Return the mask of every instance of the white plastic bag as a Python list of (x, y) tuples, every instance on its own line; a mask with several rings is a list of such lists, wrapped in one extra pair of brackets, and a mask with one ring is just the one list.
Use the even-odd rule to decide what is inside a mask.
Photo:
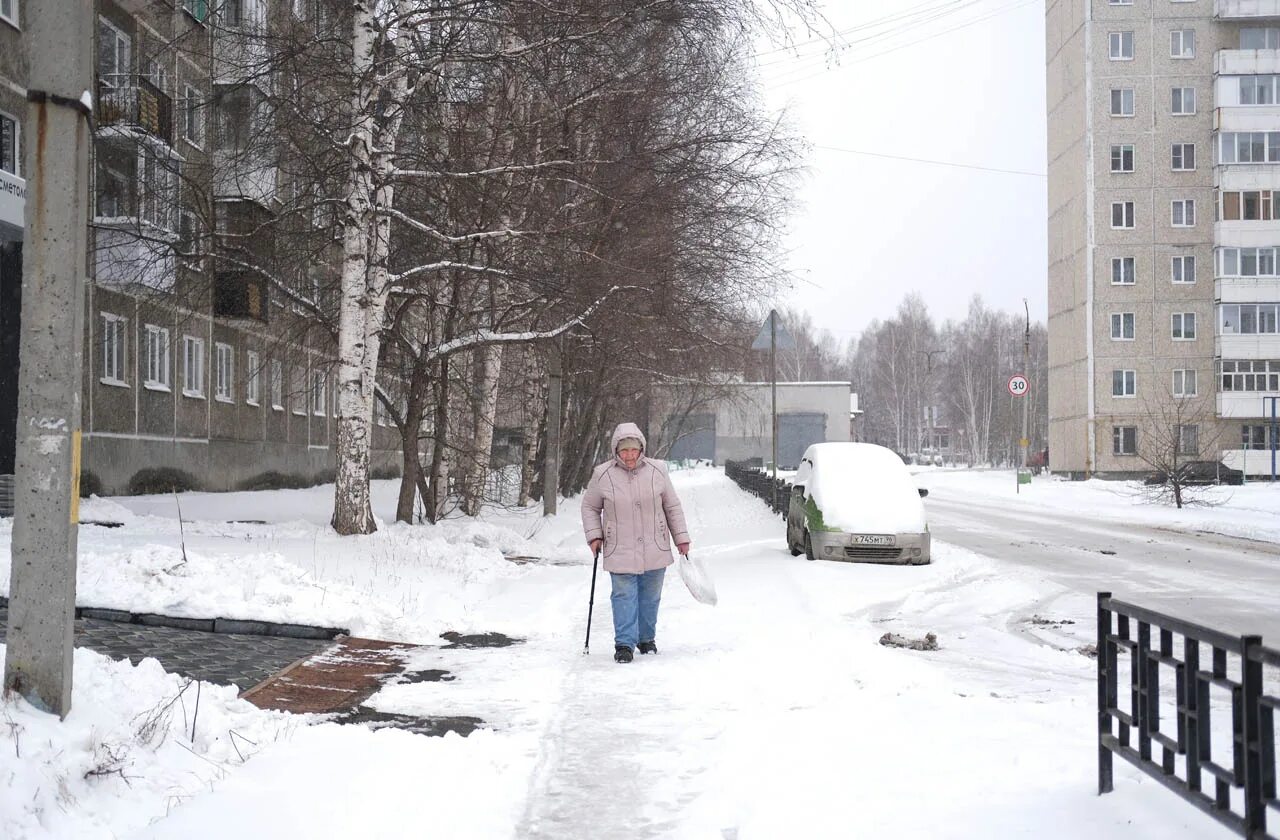
[(678, 570), (683, 581), (693, 597), (699, 602), (714, 606), (717, 602), (717, 597), (714, 585), (704, 565), (698, 560), (693, 559), (688, 555), (681, 555), (677, 561)]

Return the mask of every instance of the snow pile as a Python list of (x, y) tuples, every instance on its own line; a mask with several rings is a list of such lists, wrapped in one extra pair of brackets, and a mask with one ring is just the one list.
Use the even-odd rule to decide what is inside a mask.
[(825, 526), (843, 531), (857, 533), (919, 533), (925, 530), (924, 508), (913, 479), (900, 458), (888, 449), (874, 444), (838, 442), (817, 444), (808, 449), (805, 456), (812, 464), (804, 463), (796, 475), (796, 482), (805, 484), (821, 512)]

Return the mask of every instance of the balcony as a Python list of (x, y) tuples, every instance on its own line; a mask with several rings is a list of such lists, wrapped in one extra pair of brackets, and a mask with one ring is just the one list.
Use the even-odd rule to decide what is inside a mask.
[(1216, 396), (1216, 408), (1217, 414), (1221, 419), (1256, 418), (1264, 416), (1264, 403), (1263, 398), (1268, 395), (1261, 392), (1223, 392), (1219, 391)]
[(1280, 73), (1280, 50), (1252, 49), (1222, 49), (1217, 52), (1215, 65), (1216, 73), (1225, 76), (1275, 74)]
[[(1222, 451), (1222, 462), (1227, 466), (1233, 469), (1240, 470), (1248, 476), (1255, 476), (1270, 477), (1272, 469), (1272, 454), (1270, 450), (1254, 450), (1233, 449)], [(1276, 462), (1278, 471), (1280, 471), (1280, 453)]]
[(173, 138), (173, 100), (145, 77), (129, 74), (108, 74), (99, 77), (95, 119), (99, 128), (114, 128), (140, 132), (156, 137), (171, 146)]
[(1262, 303), (1280, 300), (1280, 277), (1226, 277), (1215, 279), (1215, 300), (1219, 302), (1240, 303)]
[(1271, 359), (1280, 358), (1280, 334), (1228, 334), (1215, 336), (1215, 356), (1221, 359)]
[(1213, 233), (1215, 245), (1222, 247), (1268, 247), (1276, 245), (1280, 239), (1280, 221), (1232, 221), (1215, 221)]
[(268, 319), (267, 288), (265, 281), (260, 275), (241, 269), (218, 270), (215, 279), (213, 309), (214, 317), (223, 318), (248, 319), (265, 323)]
[(1280, 18), (1280, 0), (1215, 0), (1215, 16), (1221, 20), (1230, 20), (1247, 21), (1271, 18)]

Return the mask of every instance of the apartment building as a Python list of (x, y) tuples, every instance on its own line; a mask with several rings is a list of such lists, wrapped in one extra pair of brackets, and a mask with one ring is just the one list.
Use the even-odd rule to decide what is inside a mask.
[[(141, 469), (161, 467), (181, 468), (208, 489), (230, 489), (270, 471), (318, 481), (333, 471), (336, 406), (331, 335), (311, 315), (288, 302), (250, 265), (274, 265), (278, 236), (263, 235), (264, 221), (279, 215), (292, 186), (280, 166), (284, 153), (261, 104), (279, 79), (265, 53), (274, 27), (308, 25), (320, 4), (285, 0), (101, 0), (97, 5), (96, 79), (89, 264), (86, 293), (83, 411), (83, 465), (87, 479), (105, 492), (124, 492)], [(25, 98), (21, 6), (34, 0), (0, 0), (0, 474), (12, 473), (18, 363), (17, 326), (21, 308), (22, 145)], [(384, 424), (375, 428), (374, 469), (393, 470), (398, 463), (398, 436)], [(317, 285), (315, 274), (333, 268), (322, 245), (316, 258), (296, 267), (291, 283)]]
[(1052, 470), (1077, 476), (1133, 476), (1151, 472), (1146, 455), (1171, 444), (1184, 459), (1219, 460), (1250, 475), (1270, 475), (1269, 396), (1280, 396), (1280, 268), (1280, 0), (1050, 0), (1046, 8), (1048, 135), (1049, 351), (1049, 450)]

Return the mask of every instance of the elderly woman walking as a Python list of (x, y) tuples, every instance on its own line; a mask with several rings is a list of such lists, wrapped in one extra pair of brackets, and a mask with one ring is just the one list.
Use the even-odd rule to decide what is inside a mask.
[(593, 552), (601, 554), (612, 581), (611, 603), (615, 632), (615, 662), (631, 663), (635, 647), (641, 654), (656, 653), (656, 623), (665, 570), (673, 562), (672, 539), (681, 554), (688, 554), (690, 543), (682, 507), (669, 479), (665, 462), (643, 456), (647, 441), (635, 423), (619, 423), (611, 438), (612, 459), (595, 467), (581, 506), (584, 533)]

